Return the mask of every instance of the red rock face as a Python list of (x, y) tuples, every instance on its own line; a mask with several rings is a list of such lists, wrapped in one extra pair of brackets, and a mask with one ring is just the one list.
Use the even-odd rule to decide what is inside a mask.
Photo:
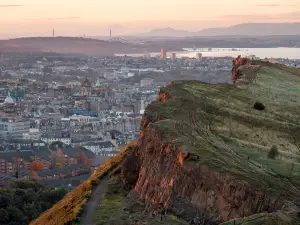
[(140, 139), (137, 146), (137, 150), (140, 156), (140, 168), (137, 181), (134, 190), (138, 193), (140, 198), (148, 201), (154, 204), (164, 203), (165, 208), (174, 209), (173, 197), (175, 196), (185, 200), (189, 205), (200, 211), (204, 212), (216, 222), (223, 222), (235, 218), (247, 216), (261, 212), (277, 210), (281, 205), (277, 200), (270, 197), (250, 186), (250, 185), (235, 181), (233, 177), (229, 174), (220, 174), (211, 170), (205, 166), (196, 163), (188, 164), (184, 162), (189, 156), (188, 153), (178, 148), (171, 144), (164, 145), (157, 132), (153, 129), (149, 128)]
[[(235, 180), (231, 175), (225, 173), (221, 174), (202, 164), (195, 162), (186, 162), (191, 154), (175, 146), (172, 139), (166, 139), (162, 140), (162, 135), (156, 130), (148, 125), (154, 122), (154, 118), (144, 116), (141, 127), (141, 133), (136, 146), (133, 151), (118, 169), (123, 175), (124, 183), (131, 185), (139, 197), (147, 202), (149, 211), (151, 206), (163, 203), (165, 208), (169, 210), (174, 214), (185, 219), (190, 219), (199, 212), (203, 213), (204, 217), (211, 218), (212, 223), (204, 223), (211, 224), (227, 221), (235, 218), (247, 216), (257, 213), (264, 212), (272, 212), (282, 207), (282, 202), (259, 191), (254, 187), (249, 184)], [(170, 96), (165, 92), (158, 99), (166, 102)], [(127, 167), (130, 163), (136, 165)]]
[(250, 65), (251, 63), (251, 61), (249, 59), (245, 58), (243, 58), (239, 55), (234, 61), (233, 59), (232, 72), (232, 81), (234, 85), (238, 79), (239, 79), (241, 75), (238, 70), (240, 66), (245, 65)]

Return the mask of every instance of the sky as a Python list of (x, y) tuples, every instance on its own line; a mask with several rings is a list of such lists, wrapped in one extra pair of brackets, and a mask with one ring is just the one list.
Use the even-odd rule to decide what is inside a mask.
[(146, 32), (152, 29), (169, 27), (191, 31), (198, 31), (202, 29), (213, 27), (224, 27), (236, 24), (250, 22), (300, 22), (300, 0), (252, 0), (248, 1), (234, 0), (210, 0), (206, 1), (200, 0), (0, 0), (0, 37), (41, 36), (51, 36), (53, 27), (57, 35), (66, 36), (83, 36), (108, 35), (111, 28), (114, 35), (119, 35), (132, 34)]

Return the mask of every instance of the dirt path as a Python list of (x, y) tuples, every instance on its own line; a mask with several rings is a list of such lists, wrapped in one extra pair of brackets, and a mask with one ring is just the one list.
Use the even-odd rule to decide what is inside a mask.
[(84, 212), (81, 218), (81, 225), (94, 225), (95, 223), (92, 217), (101, 201), (102, 197), (105, 192), (108, 185), (109, 177), (110, 176), (104, 176), (100, 181), (99, 185), (93, 190), (92, 195), (86, 205), (85, 208)]

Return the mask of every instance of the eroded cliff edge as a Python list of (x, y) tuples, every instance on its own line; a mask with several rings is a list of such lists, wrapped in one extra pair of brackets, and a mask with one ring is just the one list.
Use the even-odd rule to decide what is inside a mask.
[[(169, 212), (191, 223), (197, 216), (208, 222), (202, 224), (216, 224), (261, 213), (266, 220), (266, 224), (273, 219), (281, 224), (298, 224), (297, 217), (300, 193), (299, 166), (299, 146), (297, 141), (299, 126), (299, 116), (297, 112), (300, 104), (300, 79), (298, 70), (290, 70), (284, 66), (260, 62), (259, 64), (240, 67), (240, 79), (248, 82), (239, 82), (239, 86), (248, 85), (241, 89), (233, 85), (212, 85), (194, 81), (174, 82), (161, 90), (157, 101), (152, 103), (146, 110), (141, 125), (141, 133), (134, 151), (129, 154), (116, 170), (114, 174), (121, 174), (124, 185), (133, 188), (139, 198), (147, 202), (146, 212), (151, 212), (153, 206), (162, 203)], [(270, 158), (269, 153), (273, 146), (279, 151), (279, 156), (275, 158)], [(264, 105), (264, 109), (255, 109), (254, 105), (258, 102)], [(258, 224), (265, 224), (260, 220)]]

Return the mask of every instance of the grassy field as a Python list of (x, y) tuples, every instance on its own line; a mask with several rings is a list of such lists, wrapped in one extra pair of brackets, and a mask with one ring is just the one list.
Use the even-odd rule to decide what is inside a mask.
[(257, 214), (247, 217), (243, 218), (239, 218), (231, 221), (220, 224), (221, 225), (296, 225), (300, 224), (300, 220), (298, 219), (291, 219), (286, 215), (279, 213), (270, 214), (264, 213), (260, 213), (262, 214)]
[[(165, 103), (155, 102), (148, 107), (145, 114), (155, 118), (169, 118), (151, 125), (161, 133), (162, 138), (167, 137), (175, 138), (178, 145), (199, 156), (199, 161), (219, 171), (232, 173), (239, 180), (248, 182), (273, 195), (279, 195), (295, 202), (300, 202), (300, 112), (300, 76), (300, 72), (293, 68), (288, 70), (285, 66), (269, 64), (262, 64), (256, 69), (242, 68), (243, 75), (242, 80), (247, 80), (247, 76), (253, 76), (253, 70), (256, 74), (255, 79), (251, 79), (251, 84), (244, 82), (238, 82), (237, 86), (229, 85), (215, 85), (207, 84), (196, 81), (180, 81), (164, 89), (171, 93), (171, 99)], [(274, 146), (278, 149), (279, 155), (274, 159), (268, 157), (269, 151)], [(262, 110), (253, 109), (256, 102), (262, 103), (266, 109)]]
[(163, 223), (161, 223), (159, 217), (152, 217), (147, 214), (143, 214), (145, 207), (144, 203), (136, 200), (132, 198), (128, 198), (127, 196), (129, 192), (128, 190), (124, 190), (118, 178), (116, 177), (112, 177), (109, 182), (109, 184), (103, 200), (101, 202), (97, 209), (93, 218), (97, 225), (129, 225), (133, 224), (140, 225), (157, 225), (161, 224), (172, 225), (189, 225), (185, 222), (171, 215), (168, 215), (163, 218)]

